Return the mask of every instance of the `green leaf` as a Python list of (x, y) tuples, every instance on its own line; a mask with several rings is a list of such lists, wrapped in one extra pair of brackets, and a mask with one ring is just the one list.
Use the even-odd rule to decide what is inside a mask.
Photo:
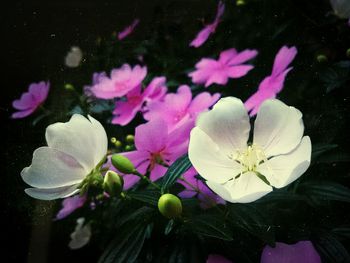
[(345, 263), (350, 262), (350, 256), (346, 249), (345, 248), (336, 238), (331, 235), (327, 234), (320, 237), (314, 242), (313, 243), (320, 254), (322, 259), (322, 262), (330, 262)]
[(157, 206), (158, 205), (158, 201), (160, 197), (160, 193), (156, 190), (152, 190), (148, 189), (147, 190), (137, 191), (132, 192), (128, 192), (128, 195), (134, 199), (149, 204), (153, 206)]
[(270, 245), (274, 245), (275, 240), (274, 233), (274, 228), (265, 215), (258, 208), (253, 205), (243, 204), (234, 204), (229, 207), (230, 216), (232, 224), (236, 227), (241, 228), (245, 230), (251, 234), (259, 238)]
[(302, 201), (306, 199), (305, 196), (300, 195), (286, 190), (284, 189), (277, 189), (279, 190), (274, 190), (274, 191), (268, 194), (255, 202), (258, 203), (268, 203), (272, 202), (289, 201)]
[(192, 165), (189, 159), (187, 154), (186, 154), (176, 160), (169, 168), (163, 178), (162, 185), (162, 192), (164, 192), (174, 184), (178, 178), (184, 174)]
[(338, 145), (336, 144), (325, 144), (322, 143), (318, 144), (314, 144), (312, 147), (312, 156), (311, 160), (313, 161), (319, 157), (321, 155), (326, 152), (334, 149), (338, 147)]
[(201, 215), (199, 216), (194, 218), (188, 223), (187, 227), (190, 227), (191, 230), (196, 233), (205, 236), (212, 237), (220, 239), (229, 241), (233, 240), (232, 235), (232, 229), (229, 228), (228, 224), (224, 221), (223, 217), (221, 217), (217, 215)]
[(134, 225), (131, 227), (125, 228), (121, 231), (115, 234), (117, 237), (112, 241), (104, 252), (99, 260), (99, 263), (126, 263), (126, 262), (130, 263), (135, 262), (142, 248), (146, 235), (146, 227), (142, 225)]
[(145, 206), (142, 207), (130, 213), (123, 214), (123, 215), (121, 218), (117, 219), (117, 227), (119, 227), (125, 224), (126, 223), (128, 223), (133, 220), (139, 220), (140, 218), (144, 218), (147, 216), (152, 214), (155, 210), (152, 208)]
[(313, 198), (324, 200), (337, 201), (350, 202), (350, 189), (340, 184), (334, 182), (324, 181), (322, 182), (310, 182), (304, 183), (300, 185), (298, 191), (308, 197), (312, 199)]
[(339, 237), (345, 238), (349, 239), (350, 237), (350, 225), (346, 225), (348, 226), (343, 226), (335, 228), (332, 229), (332, 233), (338, 236)]

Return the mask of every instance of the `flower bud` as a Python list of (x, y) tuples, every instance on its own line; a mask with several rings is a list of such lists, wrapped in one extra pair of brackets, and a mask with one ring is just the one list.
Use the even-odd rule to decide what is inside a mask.
[(130, 134), (126, 136), (126, 142), (129, 143), (134, 143), (134, 136)]
[(346, 55), (349, 59), (350, 57), (350, 48), (348, 48), (346, 52)]
[(328, 60), (327, 56), (323, 54), (318, 54), (316, 58), (319, 63), (323, 63), (328, 61)]
[(111, 161), (114, 167), (119, 171), (126, 174), (130, 174), (135, 172), (136, 171), (134, 166), (130, 160), (126, 157), (122, 155), (116, 154), (114, 154), (111, 159)]
[(165, 194), (161, 196), (158, 202), (158, 208), (161, 214), (166, 217), (170, 219), (171, 218), (175, 218), (181, 215), (182, 211), (182, 204), (180, 199), (176, 196), (172, 194)]
[(69, 91), (74, 91), (75, 89), (73, 85), (69, 83), (68, 83), (64, 85), (64, 88)]
[(113, 136), (110, 140), (113, 145), (114, 143), (114, 146), (118, 148), (122, 146), (122, 143), (114, 137)]
[(245, 1), (243, 0), (237, 0), (236, 3), (237, 6), (240, 6), (245, 5)]
[(122, 177), (115, 172), (110, 170), (108, 171), (107, 171), (104, 178), (103, 187), (104, 191), (110, 195), (113, 196), (119, 195), (122, 191), (124, 182)]

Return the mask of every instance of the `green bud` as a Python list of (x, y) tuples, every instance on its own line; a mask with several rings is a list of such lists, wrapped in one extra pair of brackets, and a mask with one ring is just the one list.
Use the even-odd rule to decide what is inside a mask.
[(122, 191), (124, 182), (122, 177), (115, 172), (110, 170), (108, 171), (107, 171), (105, 175), (103, 184), (103, 188), (105, 192), (112, 196), (116, 196), (120, 194)]
[(134, 150), (134, 147), (131, 145), (126, 145), (125, 147), (125, 151), (130, 151)]
[(129, 159), (122, 155), (116, 154), (114, 154), (111, 159), (113, 166), (119, 171), (126, 174), (130, 174), (135, 172), (136, 171), (134, 166), (130, 160)]
[(318, 54), (316, 58), (319, 63), (323, 63), (328, 61), (328, 60), (327, 56), (323, 54)]
[(161, 196), (158, 202), (158, 208), (161, 214), (166, 217), (170, 219), (171, 218), (175, 218), (180, 216), (182, 212), (182, 204), (180, 199), (176, 196), (172, 194), (165, 194)]
[(134, 143), (134, 136), (130, 134), (126, 136), (126, 142), (129, 143)]
[(350, 58), (350, 47), (348, 50), (347, 48), (346, 55), (346, 56)]
[(237, 6), (241, 6), (245, 5), (245, 1), (243, 0), (237, 0), (236, 3)]
[(110, 140), (113, 145), (114, 143), (115, 147), (117, 147), (118, 148), (122, 146), (122, 143), (114, 137), (113, 136)]
[(75, 89), (73, 85), (69, 83), (68, 83), (64, 85), (64, 88), (69, 91), (74, 91), (74, 89)]

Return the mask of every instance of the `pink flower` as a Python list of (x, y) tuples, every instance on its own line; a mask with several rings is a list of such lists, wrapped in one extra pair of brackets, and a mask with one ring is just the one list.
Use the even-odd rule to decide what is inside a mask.
[(276, 242), (276, 246), (273, 248), (269, 246), (265, 246), (261, 256), (261, 263), (293, 263), (297, 262), (314, 263), (321, 263), (320, 257), (313, 245), (310, 241), (300, 241), (295, 244), (288, 245), (280, 242)]
[(215, 92), (214, 96), (207, 92), (203, 92), (199, 94), (192, 100), (192, 93), (190, 89), (187, 85), (183, 85), (178, 88), (177, 93), (171, 93), (166, 95), (163, 101), (158, 101), (150, 103), (147, 108), (148, 111), (144, 113), (144, 118), (147, 120), (152, 120), (157, 118), (161, 118), (166, 121), (171, 129), (187, 120), (191, 121), (193, 125), (199, 113), (208, 110), (209, 107), (216, 103), (216, 101), (220, 98), (220, 94)]
[(147, 73), (147, 68), (137, 65), (132, 69), (129, 64), (124, 64), (121, 68), (112, 70), (110, 78), (106, 77), (99, 78), (99, 83), (93, 86), (91, 90), (96, 97), (104, 99), (110, 99), (123, 96), (141, 84)]
[(134, 19), (134, 21), (130, 25), (125, 28), (120, 32), (118, 34), (118, 40), (121, 40), (125, 38), (134, 31), (135, 27), (137, 26), (140, 21), (139, 19)]
[(263, 81), (259, 85), (257, 92), (252, 95), (245, 103), (245, 106), (250, 113), (250, 116), (254, 116), (258, 111), (261, 104), (267, 99), (271, 99), (275, 98), (278, 93), (283, 89), (285, 78), (288, 73), (292, 68), (292, 67), (287, 68), (289, 64), (293, 61), (297, 53), (296, 47), (287, 48), (287, 46), (283, 46), (277, 54), (275, 58), (272, 72), (270, 76), (265, 77)]
[(202, 58), (196, 65), (196, 70), (190, 73), (189, 76), (192, 78), (192, 82), (198, 84), (204, 84), (205, 82), (205, 87), (207, 87), (213, 83), (224, 85), (227, 83), (229, 78), (238, 78), (242, 77), (248, 73), (253, 67), (252, 65), (247, 65), (243, 63), (255, 57), (259, 53), (255, 50), (251, 50), (247, 49), (239, 53), (237, 53), (236, 49), (232, 48), (224, 51), (220, 54), (219, 60), (215, 60), (210, 58)]
[(157, 101), (163, 98), (167, 92), (166, 81), (166, 77), (155, 77), (142, 93), (141, 88), (141, 84), (134, 89), (129, 92), (126, 96), (126, 101), (117, 101), (115, 109), (112, 114), (116, 115), (112, 121), (113, 124), (126, 125), (133, 119), (138, 111), (140, 111), (146, 107), (145, 103)]
[[(125, 157), (129, 158), (139, 172), (145, 175), (148, 170), (151, 181), (156, 181), (164, 175), (167, 169), (167, 166), (174, 162), (180, 156), (187, 152), (188, 147), (189, 135), (191, 127), (186, 123), (182, 126), (170, 132), (166, 123), (166, 122), (161, 119), (156, 119), (138, 126), (135, 131), (135, 144), (136, 150), (122, 153)], [(129, 189), (141, 179), (137, 176), (133, 175), (124, 175), (124, 189)]]
[(207, 263), (231, 263), (233, 262), (220, 255), (212, 254), (210, 255), (209, 256), (206, 262)]
[(197, 35), (194, 40), (190, 43), (190, 46), (198, 48), (199, 47), (204, 44), (211, 34), (215, 32), (217, 27), (224, 12), (225, 8), (225, 7), (224, 3), (220, 1), (218, 4), (217, 13), (214, 22), (205, 26)]
[(104, 72), (95, 72), (94, 74), (93, 72), (92, 82), (92, 86), (86, 85), (83, 87), (83, 91), (85, 95), (85, 96), (90, 97), (94, 97), (94, 96), (91, 90), (93, 86), (99, 84), (103, 79), (107, 78), (106, 73)]
[(193, 198), (195, 195), (199, 199), (201, 208), (206, 209), (211, 207), (217, 204), (225, 204), (225, 201), (220, 197), (212, 192), (201, 180), (196, 178), (198, 174), (194, 168), (190, 168), (183, 176), (183, 179), (179, 179), (177, 182), (182, 184), (186, 189), (179, 193), (178, 196), (185, 199), (188, 198)]
[(28, 92), (26, 92), (22, 94), (20, 99), (16, 100), (13, 101), (12, 105), (18, 112), (13, 113), (11, 117), (12, 118), (14, 119), (19, 118), (23, 118), (33, 113), (46, 99), (48, 95), (50, 84), (42, 81), (42, 82), (30, 84)]
[(56, 218), (56, 220), (59, 220), (65, 218), (77, 209), (83, 206), (86, 201), (86, 196), (74, 195), (76, 196), (65, 198), (62, 203), (63, 206), (61, 210), (57, 213)]

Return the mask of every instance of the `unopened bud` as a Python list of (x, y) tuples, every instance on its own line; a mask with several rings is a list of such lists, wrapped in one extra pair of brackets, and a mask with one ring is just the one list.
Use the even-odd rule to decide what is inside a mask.
[(129, 143), (134, 143), (134, 136), (130, 134), (126, 136), (126, 142)]
[(117, 147), (118, 148), (122, 146), (122, 143), (114, 137), (113, 136), (110, 140), (113, 145), (114, 143), (115, 147)]
[(74, 89), (75, 89), (73, 85), (69, 83), (68, 83), (64, 85), (64, 88), (69, 91), (74, 91)]
[(236, 3), (237, 6), (240, 6), (245, 5), (245, 1), (243, 0), (237, 0)]
[(130, 174), (135, 172), (136, 171), (134, 166), (132, 162), (126, 157), (122, 155), (116, 154), (114, 154), (111, 159), (113, 166), (119, 171), (126, 174)]
[(176, 196), (172, 194), (165, 194), (161, 196), (158, 202), (158, 208), (161, 214), (166, 217), (170, 219), (171, 218), (175, 218), (180, 216), (182, 212), (182, 204), (180, 199)]
[(119, 195), (122, 191), (124, 182), (122, 177), (115, 172), (110, 170), (108, 171), (107, 171), (104, 178), (103, 187), (104, 191), (110, 195), (113, 196)]
[(350, 47), (348, 50), (347, 48), (346, 55), (349, 59), (350, 57)]
[(316, 58), (319, 63), (323, 63), (328, 61), (328, 60), (327, 56), (323, 54), (318, 54)]
[(125, 147), (125, 151), (130, 151), (134, 150), (134, 147), (131, 145), (126, 145)]

